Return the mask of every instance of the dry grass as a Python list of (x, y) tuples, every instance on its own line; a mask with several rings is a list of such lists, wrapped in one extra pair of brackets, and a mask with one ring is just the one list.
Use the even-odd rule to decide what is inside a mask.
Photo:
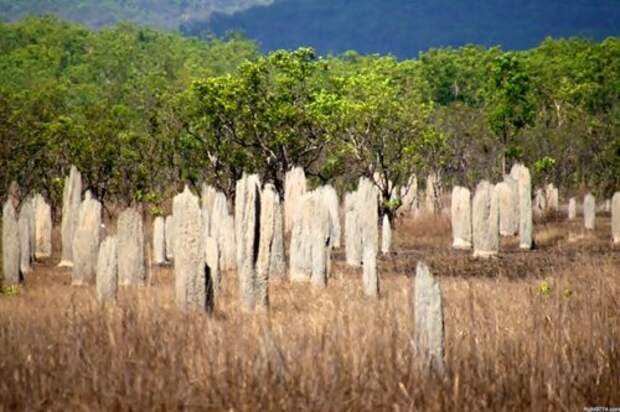
[[(122, 289), (117, 307), (97, 307), (92, 288), (71, 288), (69, 273), (53, 267), (53, 261), (40, 263), (17, 296), (0, 298), (0, 409), (57, 410), (151, 410), (160, 409), (321, 411), (326, 410), (579, 410), (585, 406), (620, 406), (620, 263), (607, 238), (609, 221), (601, 222), (597, 233), (578, 242), (567, 242), (569, 232), (579, 232), (580, 221), (573, 224), (553, 222), (537, 227), (538, 249), (529, 253), (519, 252), (513, 239), (504, 241), (502, 257), (486, 262), (471, 259), (467, 253), (450, 251), (450, 227), (447, 219), (399, 223), (396, 234), (396, 252), (380, 262), (382, 297), (378, 302), (363, 298), (359, 273), (342, 265), (342, 253), (336, 253), (335, 273), (326, 291), (316, 291), (304, 284), (274, 283), (271, 288), (272, 311), (252, 316), (239, 312), (235, 274), (228, 274), (215, 316), (178, 313), (173, 304), (173, 274), (169, 268), (154, 271), (150, 287)], [(411, 337), (413, 326), (411, 278), (418, 259), (428, 261), (440, 281), (444, 297), (447, 375), (442, 378), (418, 374), (413, 367)], [(543, 280), (552, 287), (548, 297), (538, 291)]]

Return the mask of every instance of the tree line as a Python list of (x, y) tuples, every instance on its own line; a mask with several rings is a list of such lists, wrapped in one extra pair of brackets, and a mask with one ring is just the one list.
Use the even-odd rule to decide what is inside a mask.
[(437, 174), (444, 184), (474, 185), (481, 178), (498, 180), (511, 164), (519, 160), (531, 168), (536, 185), (551, 181), (567, 192), (588, 187), (604, 197), (620, 186), (620, 38), (609, 38), (599, 43), (579, 38), (547, 39), (536, 48), (516, 53), (478, 46), (432, 49), (411, 60), (350, 52), (322, 57), (309, 48), (260, 54), (256, 43), (237, 34), (201, 40), (124, 23), (98, 32), (48, 16), (0, 25), (0, 178), (4, 192), (14, 179), (27, 191), (40, 190), (57, 206), (61, 197), (63, 179), (72, 163), (80, 169), (86, 187), (105, 203), (149, 202), (156, 211), (171, 193), (187, 182), (196, 187), (205, 181), (233, 196), (235, 183), (244, 171), (257, 173), (283, 191), (285, 171), (296, 164), (304, 168), (312, 184), (331, 182), (340, 190), (352, 188), (360, 175), (370, 177), (385, 196), (384, 211), (394, 211), (399, 199), (391, 194), (412, 175)]

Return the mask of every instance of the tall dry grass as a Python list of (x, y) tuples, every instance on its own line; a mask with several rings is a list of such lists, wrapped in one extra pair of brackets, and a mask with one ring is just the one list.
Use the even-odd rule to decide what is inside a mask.
[[(270, 291), (272, 306), (270, 312), (250, 315), (239, 312), (235, 273), (227, 274), (215, 316), (179, 313), (174, 306), (173, 275), (169, 268), (154, 271), (150, 287), (121, 289), (117, 307), (98, 307), (92, 288), (71, 288), (69, 273), (53, 267), (53, 261), (39, 264), (17, 296), (0, 298), (0, 410), (152, 410), (181, 409), (212, 410), (284, 410), (307, 411), (340, 410), (580, 410), (585, 406), (620, 406), (620, 266), (617, 255), (605, 241), (603, 224), (596, 236), (574, 243), (567, 240), (569, 230), (578, 230), (578, 225), (551, 223), (538, 229), (539, 249), (528, 254), (518, 251), (511, 240), (505, 242), (501, 258), (488, 262), (474, 261), (468, 254), (450, 251), (449, 222), (440, 218), (434, 221), (405, 222), (396, 227), (396, 252), (380, 261), (381, 299), (374, 301), (363, 297), (360, 273), (343, 266), (339, 252), (327, 290), (318, 291), (305, 284), (273, 283)], [(413, 331), (412, 282), (413, 269), (419, 259), (427, 260), (440, 281), (444, 298), (447, 374), (443, 377), (422, 375), (414, 367), (411, 336)], [(543, 280), (549, 287), (549, 292), (540, 291)]]

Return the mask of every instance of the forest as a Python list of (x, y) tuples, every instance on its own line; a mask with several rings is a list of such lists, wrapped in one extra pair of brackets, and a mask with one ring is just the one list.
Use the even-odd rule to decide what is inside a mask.
[(219, 0), (0, 0), (0, 21), (15, 21), (33, 15), (53, 14), (98, 30), (124, 21), (169, 30), (179, 30), (186, 35), (204, 37), (211, 35), (223, 36), (230, 31), (239, 31), (258, 42), (263, 52), (311, 46), (321, 54), (333, 53), (338, 54), (352, 49), (364, 54), (375, 53), (392, 54), (400, 58), (416, 58), (420, 52), (439, 47), (460, 47), (471, 43), (490, 47), (498, 45), (507, 50), (516, 49), (522, 50), (537, 46), (546, 36), (561, 37), (579, 36), (599, 41), (606, 37), (620, 34), (620, 8), (617, 0), (549, 0), (544, 2), (531, 0), (381, 0)]
[(527, 49), (537, 46), (546, 36), (565, 37), (576, 35), (600, 41), (606, 37), (620, 34), (620, 8), (616, 0), (565, 1), (559, 0), (538, 1), (533, 0), (384, 0), (379, 2), (372, 0), (279, 0), (266, 7), (253, 7), (233, 13), (215, 13), (207, 19), (197, 18), (182, 22), (182, 31), (187, 34), (198, 35), (207, 31), (221, 36), (230, 30), (239, 30), (260, 43), (263, 51), (298, 48), (310, 44), (321, 53), (341, 53), (351, 49), (363, 53), (390, 53), (400, 58), (414, 58), (427, 49), (447, 46), (458, 47), (472, 43), (490, 47), (499, 45), (505, 49)]
[(263, 54), (256, 43), (238, 34), (201, 40), (124, 23), (96, 31), (48, 15), (0, 25), (0, 184), (5, 190), (14, 179), (27, 191), (38, 190), (59, 207), (64, 177), (73, 163), (81, 170), (85, 187), (104, 203), (147, 202), (156, 214), (164, 198), (187, 182), (195, 187), (206, 181), (231, 196), (242, 171), (258, 173), (264, 181), (272, 181), (281, 193), (285, 171), (296, 165), (302, 166), (314, 185), (330, 182), (340, 191), (352, 187), (359, 176), (372, 177), (386, 199), (385, 212), (399, 207), (391, 192), (414, 174), (436, 173), (446, 185), (474, 185), (479, 179), (498, 179), (514, 161), (521, 161), (533, 170), (534, 185), (552, 182), (564, 192), (575, 192), (587, 187), (603, 197), (611, 194), (620, 177), (620, 39), (614, 36), (599, 42), (579, 38), (547, 39), (535, 48), (517, 52), (479, 46), (429, 49), (416, 59), (400, 60), (390, 56), (364, 55), (351, 51), (336, 55), (321, 55), (309, 48)]

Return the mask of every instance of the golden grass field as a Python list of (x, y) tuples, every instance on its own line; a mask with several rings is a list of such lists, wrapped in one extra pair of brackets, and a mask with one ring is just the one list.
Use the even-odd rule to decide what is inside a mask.
[[(0, 296), (0, 410), (221, 410), (250, 411), (277, 410), (309, 411), (510, 410), (580, 410), (588, 406), (620, 406), (620, 250), (611, 248), (609, 217), (600, 217), (596, 233), (583, 235), (581, 218), (573, 223), (555, 222), (536, 224), (537, 250), (521, 253), (514, 239), (503, 240), (501, 257), (487, 261), (473, 260), (468, 252), (452, 252), (449, 221), (438, 218), (396, 223), (394, 254), (379, 261), (381, 298), (375, 301), (362, 296), (361, 271), (344, 267), (342, 250), (334, 254), (333, 275), (326, 290), (313, 290), (310, 285), (273, 282), (270, 287), (271, 311), (248, 315), (239, 311), (235, 273), (226, 273), (214, 316), (178, 313), (174, 304), (172, 268), (153, 269), (147, 286), (121, 289), (116, 307), (99, 307), (92, 287), (70, 287), (70, 271), (56, 268), (58, 257), (37, 264), (15, 296)], [(419, 374), (413, 360), (412, 277), (419, 259), (427, 262), (440, 282), (444, 299), (447, 374), (442, 377)]]

